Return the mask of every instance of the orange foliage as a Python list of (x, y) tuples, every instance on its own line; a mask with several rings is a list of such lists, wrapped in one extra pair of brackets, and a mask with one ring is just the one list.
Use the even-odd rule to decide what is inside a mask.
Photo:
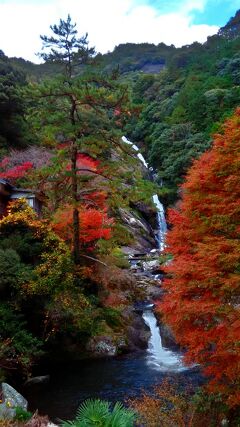
[[(99, 170), (99, 161), (94, 159), (88, 155), (82, 153), (78, 153), (77, 155), (77, 159), (76, 164), (77, 168), (79, 169), (78, 174), (82, 174), (86, 173), (83, 171), (87, 171), (87, 173), (90, 171), (95, 172)], [(71, 168), (70, 164), (65, 168), (68, 170), (72, 169)]]
[(8, 158), (5, 158), (0, 164), (0, 168), (3, 167), (4, 171), (0, 173), (0, 178), (3, 178), (8, 180), (14, 184), (17, 179), (22, 178), (27, 174), (27, 172), (33, 168), (33, 164), (30, 162), (25, 162), (20, 165), (15, 166), (9, 169), (7, 168), (8, 162)]
[(170, 276), (165, 282), (166, 295), (160, 309), (164, 312), (166, 321), (170, 323), (180, 344), (188, 349), (185, 360), (202, 364), (206, 373), (210, 376), (209, 390), (223, 393), (229, 405), (233, 406), (240, 404), (240, 245), (240, 108), (233, 117), (225, 123), (223, 134), (215, 135), (213, 148), (204, 154), (194, 163), (187, 176), (183, 189), (183, 199), (179, 210), (169, 210), (169, 221), (174, 225), (168, 236), (167, 245), (174, 258), (166, 269)]
[(212, 403), (211, 406), (203, 400), (193, 398), (193, 391), (190, 385), (185, 384), (184, 389), (171, 377), (163, 380), (159, 386), (154, 387), (150, 394), (143, 391), (140, 397), (136, 399), (131, 399), (127, 401), (128, 405), (137, 413), (137, 425), (147, 427), (197, 427), (210, 426), (214, 427), (223, 425), (224, 415), (218, 407)]
[[(106, 211), (101, 211), (97, 209), (92, 208), (84, 209), (79, 207), (80, 223), (80, 243), (82, 247), (87, 247), (92, 250), (96, 241), (101, 238), (108, 240), (111, 236), (111, 228), (113, 223), (112, 219), (108, 217)], [(56, 233), (66, 241), (72, 241), (73, 229), (72, 219), (73, 215), (73, 208), (68, 205), (62, 209), (57, 211), (54, 218), (53, 228)]]
[[(113, 220), (108, 217), (106, 205), (107, 194), (103, 191), (99, 191), (92, 188), (91, 184), (86, 184), (85, 182), (84, 186), (79, 186), (80, 188), (78, 196), (79, 202), (78, 210), (79, 210), (80, 231), (79, 236), (81, 248), (93, 250), (98, 239), (110, 239), (111, 235), (111, 228), (113, 224)], [(53, 224), (54, 231), (62, 238), (71, 244), (73, 237), (73, 205), (71, 205), (65, 201), (64, 205), (54, 213)], [(99, 161), (84, 153), (78, 153), (76, 163), (77, 175), (81, 176), (88, 175), (95, 179), (95, 175), (101, 174), (100, 163)], [(70, 175), (60, 175), (56, 193), (59, 194), (61, 188), (63, 197), (64, 197), (66, 189), (71, 185)], [(70, 149), (72, 145), (68, 142), (58, 144), (58, 149)], [(69, 162), (65, 167), (67, 171), (71, 171), (71, 166)]]

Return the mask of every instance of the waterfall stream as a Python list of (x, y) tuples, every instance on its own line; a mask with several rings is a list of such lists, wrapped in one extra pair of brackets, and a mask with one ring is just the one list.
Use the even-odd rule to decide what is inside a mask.
[(178, 352), (174, 352), (163, 347), (159, 328), (157, 324), (157, 320), (153, 312), (150, 307), (144, 311), (142, 316), (146, 324), (150, 328), (151, 336), (148, 344), (147, 363), (154, 368), (163, 372), (166, 371), (181, 371), (186, 369), (182, 362), (182, 356)]
[(165, 247), (165, 238), (167, 230), (167, 225), (164, 212), (164, 208), (157, 195), (153, 195), (153, 201), (156, 206), (157, 210), (158, 229), (157, 236), (158, 248), (161, 250), (159, 251), (163, 251)]
[[(163, 372), (166, 371), (181, 371), (186, 369), (182, 362), (182, 357), (179, 352), (174, 352), (163, 347), (159, 326), (157, 324), (157, 320), (152, 310), (153, 304), (147, 306), (142, 315), (145, 324), (149, 327), (151, 334), (148, 345), (147, 356), (147, 363), (153, 368)], [(159, 251), (163, 251), (165, 247), (165, 238), (167, 230), (167, 225), (164, 212), (164, 208), (157, 195), (157, 193), (151, 197), (157, 209), (157, 219), (158, 227), (156, 239)], [(141, 153), (139, 152), (139, 148), (125, 137), (122, 137), (122, 140), (129, 145), (137, 152), (137, 156), (144, 166), (148, 169), (148, 165)]]
[[(155, 194), (152, 198), (157, 210), (158, 231), (156, 237), (159, 251), (163, 251), (165, 246), (165, 237), (167, 230), (167, 226), (164, 212), (164, 208), (158, 197), (159, 196)], [(146, 161), (142, 154), (140, 152), (139, 148), (124, 136), (123, 135), (122, 140), (122, 141), (129, 145), (137, 152), (137, 156), (139, 159), (147, 169), (151, 170), (151, 168), (149, 169)]]

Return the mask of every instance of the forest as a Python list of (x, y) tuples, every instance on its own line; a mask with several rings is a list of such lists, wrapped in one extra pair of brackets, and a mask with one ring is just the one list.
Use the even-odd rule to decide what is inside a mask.
[[(196, 43), (179, 48), (163, 44), (121, 44), (105, 55), (98, 53), (89, 44), (87, 34), (80, 36), (70, 15), (50, 28), (51, 35), (42, 35), (41, 64), (34, 64), (21, 58), (10, 58), (0, 51), (0, 381), (20, 388), (35, 375), (39, 366), (90, 359), (105, 337), (104, 344), (113, 357), (130, 353), (129, 324), (137, 320), (131, 308), (137, 301), (146, 301), (149, 291), (139, 285), (131, 271), (129, 247), (144, 257), (154, 247), (157, 212), (152, 196), (156, 193), (166, 209), (168, 228), (164, 252), (155, 249), (158, 269), (161, 274), (161, 297), (154, 300), (156, 317), (170, 328), (186, 365), (199, 367), (204, 378), (201, 387), (189, 391), (164, 379), (151, 393), (141, 391), (137, 397), (131, 395), (125, 406), (97, 400), (80, 407), (74, 426), (133, 426), (162, 427), (240, 426), (240, 203), (240, 10), (225, 26), (203, 44)], [(12, 421), (12, 425), (46, 425), (45, 417), (28, 420), (27, 411), (20, 412)], [(139, 147), (149, 167), (138, 160), (134, 143)], [(0, 423), (2, 398), (0, 391)], [(132, 142), (127, 144), (124, 135)]]

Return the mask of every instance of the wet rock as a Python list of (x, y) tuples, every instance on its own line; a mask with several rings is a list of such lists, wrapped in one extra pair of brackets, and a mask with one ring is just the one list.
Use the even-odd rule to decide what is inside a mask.
[(157, 228), (157, 221), (156, 208), (152, 206), (141, 201), (136, 201), (138, 202), (132, 202), (131, 205), (133, 207), (139, 211), (142, 215), (145, 220), (150, 224), (152, 228)]
[(148, 342), (151, 334), (149, 329), (140, 315), (134, 313), (131, 324), (127, 329), (128, 342), (129, 350), (131, 351), (135, 351), (139, 349), (142, 350), (146, 349), (148, 346)]
[(127, 341), (125, 337), (119, 337), (121, 338), (117, 339), (116, 343), (117, 347), (117, 352), (120, 353), (127, 353), (129, 349), (128, 350), (128, 345)]
[(172, 332), (169, 326), (165, 324), (161, 323), (160, 323), (159, 327), (161, 335), (163, 348), (164, 347), (168, 348), (174, 351), (178, 351), (179, 349), (179, 345), (177, 344)]
[(39, 385), (43, 385), (48, 384), (50, 379), (50, 375), (46, 375), (44, 376), (38, 376), (30, 378), (24, 383), (24, 387), (27, 386)]
[(105, 336), (98, 336), (90, 339), (86, 347), (87, 351), (88, 351), (95, 357), (101, 357), (116, 356), (117, 354), (117, 347), (113, 342), (111, 337)]
[(134, 228), (141, 228), (148, 233), (149, 231), (149, 227), (146, 221), (142, 219), (139, 218), (130, 211), (130, 213), (128, 210), (121, 208), (119, 208), (120, 215), (123, 221), (128, 225), (129, 225)]
[(10, 385), (6, 383), (2, 383), (1, 386), (2, 402), (0, 405), (0, 419), (13, 419), (15, 416), (16, 412), (15, 408), (17, 407), (21, 407), (22, 409), (27, 410), (28, 403), (26, 399), (11, 386)]
[(147, 271), (156, 270), (159, 266), (159, 260), (152, 260), (148, 261), (144, 261), (142, 265), (143, 265), (144, 270), (149, 270)]

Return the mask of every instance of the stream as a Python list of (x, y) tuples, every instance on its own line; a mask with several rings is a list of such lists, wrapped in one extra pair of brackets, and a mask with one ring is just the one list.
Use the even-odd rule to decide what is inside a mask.
[(143, 391), (151, 392), (155, 385), (159, 385), (167, 377), (172, 382), (176, 382), (183, 387), (188, 387), (190, 383), (194, 389), (204, 382), (197, 368), (185, 368), (182, 362), (181, 354), (162, 347), (160, 334), (156, 318), (151, 308), (146, 308), (143, 313), (143, 317), (151, 332), (148, 349), (144, 351), (105, 359), (85, 360), (46, 367), (46, 374), (50, 374), (50, 382), (42, 389), (32, 387), (30, 392), (27, 396), (30, 406), (30, 410), (38, 409), (40, 414), (48, 414), (51, 420), (56, 422), (60, 419), (73, 419), (80, 404), (88, 398), (98, 398), (110, 401), (114, 404), (117, 400), (126, 403), (127, 398), (139, 397)]
[[(181, 353), (170, 349), (163, 346), (159, 327), (153, 310), (154, 304), (145, 303), (142, 307), (142, 316), (145, 323), (149, 328), (151, 333), (147, 349), (139, 352), (105, 359), (91, 359), (45, 367), (46, 372), (41, 372), (41, 375), (50, 374), (50, 381), (43, 389), (36, 387), (31, 388), (26, 396), (29, 402), (31, 411), (38, 408), (40, 414), (47, 414), (54, 421), (61, 419), (73, 419), (80, 403), (89, 398), (100, 398), (114, 402), (119, 401), (126, 402), (127, 398), (140, 396), (143, 389), (149, 392), (153, 389), (154, 385), (160, 385), (164, 378), (168, 377), (172, 381), (176, 381), (183, 387), (191, 384), (195, 388), (203, 383), (203, 379), (197, 367), (191, 368), (184, 366)], [(157, 195), (153, 195), (153, 201), (157, 207), (158, 231), (156, 238), (157, 246), (160, 251), (164, 249), (165, 236), (167, 228), (163, 207)], [(123, 141), (131, 145), (137, 153), (139, 149), (124, 137)], [(137, 156), (147, 168), (147, 163), (139, 152)]]

